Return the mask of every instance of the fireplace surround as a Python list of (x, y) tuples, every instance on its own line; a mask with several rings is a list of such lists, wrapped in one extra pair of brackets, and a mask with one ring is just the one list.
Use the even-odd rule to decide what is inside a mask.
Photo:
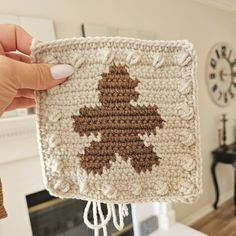
[[(38, 147), (36, 138), (35, 119), (35, 115), (29, 115), (22, 117), (0, 119), (0, 148), (1, 152), (0, 161), (0, 174), (3, 184), (5, 205), (8, 212), (8, 217), (0, 222), (0, 235), (39, 236), (66, 236), (81, 235), (88, 236), (93, 235), (93, 231), (87, 228), (83, 222), (82, 216), (83, 210), (85, 206), (85, 202), (81, 200), (63, 200), (50, 196), (44, 187), (42, 179), (40, 159), (38, 153)], [(129, 236), (133, 235), (132, 224), (132, 217), (130, 213), (130, 217), (126, 221), (126, 226), (123, 232), (118, 234), (112, 226), (108, 226), (109, 235), (122, 235)], [(66, 213), (66, 208), (68, 212), (73, 210), (73, 214)]]

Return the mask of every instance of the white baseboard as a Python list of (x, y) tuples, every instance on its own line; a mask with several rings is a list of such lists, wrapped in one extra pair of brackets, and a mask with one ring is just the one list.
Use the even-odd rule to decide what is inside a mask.
[[(213, 200), (212, 203), (205, 206), (201, 208), (197, 211), (193, 213), (189, 216), (180, 221), (182, 223), (186, 225), (191, 225), (195, 222), (209, 213), (214, 210), (212, 204), (213, 206)], [(233, 192), (231, 191), (228, 192), (220, 195), (220, 199), (218, 205), (219, 206), (223, 203), (229, 199), (233, 197)]]

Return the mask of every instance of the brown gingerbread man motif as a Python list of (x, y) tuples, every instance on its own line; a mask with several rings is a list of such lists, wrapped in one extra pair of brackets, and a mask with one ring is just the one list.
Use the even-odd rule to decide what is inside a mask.
[(157, 111), (157, 106), (133, 106), (130, 101), (137, 101), (139, 94), (135, 89), (139, 82), (137, 79), (131, 79), (125, 66), (110, 65), (109, 69), (109, 73), (103, 73), (98, 85), (99, 95), (99, 100), (102, 105), (94, 108), (88, 107), (84, 107), (80, 109), (80, 115), (72, 115), (74, 121), (73, 125), (74, 131), (82, 135), (88, 135), (101, 133), (101, 140), (98, 142), (92, 141), (90, 146), (85, 148), (85, 152), (83, 155), (79, 154), (81, 166), (87, 173), (102, 174), (104, 167), (109, 169), (112, 162), (116, 162), (116, 153), (125, 161), (129, 159), (132, 166), (138, 173), (151, 170), (153, 165), (159, 165), (160, 159), (153, 150), (153, 146), (145, 146), (139, 135), (152, 133), (156, 134), (155, 127), (163, 128), (164, 121)]

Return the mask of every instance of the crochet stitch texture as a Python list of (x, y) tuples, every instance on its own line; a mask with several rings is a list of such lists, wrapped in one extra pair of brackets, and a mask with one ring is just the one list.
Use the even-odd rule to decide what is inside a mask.
[(199, 130), (199, 120), (197, 90), (197, 82), (195, 77), (196, 63), (196, 56), (192, 44), (187, 41), (152, 41), (114, 37), (96, 37), (94, 38), (73, 38), (44, 43), (35, 41), (32, 47), (31, 60), (35, 63), (44, 63), (57, 64), (62, 63), (71, 64), (76, 71), (64, 83), (54, 88), (37, 93), (37, 125), (43, 175), (46, 188), (54, 195), (64, 198), (75, 198), (106, 203), (130, 203), (148, 201), (164, 201), (191, 202), (195, 200), (202, 190)]

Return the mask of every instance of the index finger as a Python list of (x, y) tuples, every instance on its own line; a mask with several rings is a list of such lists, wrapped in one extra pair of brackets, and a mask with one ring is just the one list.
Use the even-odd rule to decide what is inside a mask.
[(15, 51), (17, 50), (27, 55), (30, 55), (31, 50), (30, 49), (32, 38), (23, 28), (17, 25), (5, 24), (0, 24), (0, 43), (2, 46), (5, 52)]

